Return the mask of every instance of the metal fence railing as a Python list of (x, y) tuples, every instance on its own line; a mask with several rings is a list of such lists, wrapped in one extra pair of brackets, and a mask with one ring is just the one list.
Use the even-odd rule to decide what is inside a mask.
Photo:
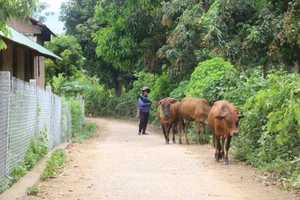
[[(6, 184), (6, 178), (11, 172), (14, 166), (18, 166), (23, 161), (31, 140), (33, 139), (37, 140), (41, 132), (46, 133), (50, 150), (61, 143), (67, 141), (71, 138), (71, 112), (70, 107), (67, 102), (61, 99), (51, 92), (51, 87), (46, 87), (46, 90), (40, 88), (35, 84), (35, 80), (31, 80), (30, 83), (11, 77), (10, 72), (0, 72), (0, 175), (1, 185)], [(80, 103), (84, 103), (83, 98), (79, 98)]]

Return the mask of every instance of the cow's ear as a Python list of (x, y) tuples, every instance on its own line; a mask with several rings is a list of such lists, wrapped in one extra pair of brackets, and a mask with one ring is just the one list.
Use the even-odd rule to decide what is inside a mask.
[(174, 104), (174, 103), (178, 102), (178, 100), (174, 98), (169, 98), (169, 102), (172, 104)]
[(244, 115), (238, 115), (236, 116), (240, 119), (244, 117)]
[(220, 120), (224, 119), (225, 116), (215, 116), (216, 119)]

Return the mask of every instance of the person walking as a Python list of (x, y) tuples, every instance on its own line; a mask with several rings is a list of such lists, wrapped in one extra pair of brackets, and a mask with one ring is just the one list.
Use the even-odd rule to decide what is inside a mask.
[(149, 87), (146, 86), (141, 89), (142, 93), (142, 95), (138, 95), (138, 99), (139, 113), (138, 115), (140, 118), (139, 128), (138, 135), (145, 134), (143, 135), (148, 135), (148, 133), (146, 133), (147, 123), (148, 123), (150, 107), (152, 103), (150, 99), (148, 97), (148, 93), (149, 95), (150, 91)]

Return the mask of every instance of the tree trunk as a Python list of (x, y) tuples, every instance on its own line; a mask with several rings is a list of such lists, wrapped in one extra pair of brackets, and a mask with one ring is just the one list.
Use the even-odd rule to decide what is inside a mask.
[(116, 80), (118, 81), (116, 81), (114, 89), (115, 89), (115, 94), (118, 98), (119, 97), (122, 95), (122, 91), (123, 81), (118, 79)]
[(298, 44), (295, 44), (294, 49), (297, 56), (296, 57), (296, 61), (294, 63), (294, 67), (292, 68), (292, 72), (296, 73), (300, 73), (300, 66), (299, 68), (300, 62), (300, 49)]

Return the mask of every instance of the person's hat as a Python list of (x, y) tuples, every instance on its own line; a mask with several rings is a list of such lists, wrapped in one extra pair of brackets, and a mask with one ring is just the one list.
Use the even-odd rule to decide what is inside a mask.
[(150, 92), (151, 91), (149, 87), (145, 86), (140, 90), (143, 91), (147, 91), (149, 94)]

